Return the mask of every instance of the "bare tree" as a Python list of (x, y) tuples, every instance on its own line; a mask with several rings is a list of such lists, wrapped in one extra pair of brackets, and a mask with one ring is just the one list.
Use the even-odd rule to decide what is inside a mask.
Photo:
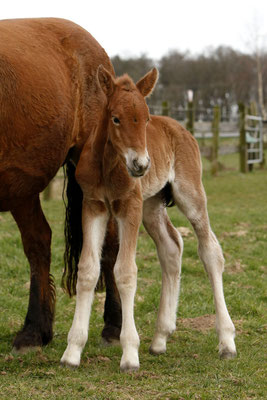
[(253, 18), (251, 22), (248, 27), (249, 39), (247, 44), (250, 49), (255, 60), (256, 65), (257, 77), (257, 82), (258, 100), (261, 114), (264, 120), (267, 120), (267, 114), (266, 109), (264, 103), (264, 96), (263, 73), (263, 62), (266, 58), (266, 45), (265, 45), (267, 38), (267, 33), (262, 32), (262, 26), (264, 26), (263, 22), (259, 15), (260, 14), (254, 14)]

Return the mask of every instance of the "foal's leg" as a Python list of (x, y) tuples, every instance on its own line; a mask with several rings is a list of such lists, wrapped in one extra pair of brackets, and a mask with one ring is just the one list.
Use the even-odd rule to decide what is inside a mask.
[(122, 346), (123, 352), (120, 364), (121, 371), (129, 371), (138, 370), (139, 366), (138, 347), (139, 349), (139, 337), (135, 326), (134, 317), (134, 299), (136, 290), (137, 278), (137, 268), (135, 260), (135, 256), (138, 233), (141, 220), (142, 210), (142, 203), (141, 199), (132, 198), (127, 205), (124, 204), (123, 212), (117, 214), (117, 218), (119, 229), (120, 246), (118, 255), (114, 270), (115, 279), (121, 299), (122, 309), (122, 325), (120, 337), (120, 341)]
[(87, 203), (84, 200), (82, 214), (83, 240), (83, 245), (80, 259), (78, 267), (78, 276), (76, 290), (76, 304), (75, 313), (72, 325), (68, 335), (68, 345), (61, 359), (61, 363), (73, 366), (79, 366), (82, 351), (87, 341), (90, 315), (94, 294), (94, 290), (98, 280), (100, 271), (100, 261), (101, 251), (104, 239), (108, 217), (104, 204), (101, 202), (93, 202)]
[(162, 270), (162, 288), (159, 309), (154, 337), (149, 351), (154, 354), (160, 354), (166, 352), (166, 342), (169, 335), (175, 331), (176, 325), (176, 313), (178, 301), (180, 285), (181, 266), (181, 262), (183, 247), (183, 243), (182, 238), (178, 231), (172, 225), (160, 198), (156, 196), (145, 201), (143, 208), (143, 221), (145, 228), (156, 244), (158, 255)]
[(51, 230), (42, 211), (38, 195), (31, 198), (27, 198), (20, 204), (12, 209), (11, 212), (20, 230), (25, 254), (30, 262), (31, 276), (30, 293), (28, 310), (23, 328), (17, 335), (14, 341), (14, 348), (18, 351), (24, 352), (28, 348), (47, 344), (52, 338), (53, 334), (52, 327), (54, 315), (55, 301), (55, 290), (53, 280), (49, 273), (50, 269), (50, 260)]
[(228, 312), (224, 297), (222, 275), (224, 268), (224, 259), (221, 247), (215, 235), (211, 229), (207, 210), (206, 197), (204, 189), (201, 183), (194, 184), (184, 180), (181, 183), (177, 182), (173, 184), (173, 193), (176, 204), (189, 220), (194, 229), (198, 239), (198, 252), (201, 259), (208, 274), (212, 286), (216, 312), (216, 328), (219, 338), (219, 353), (222, 358), (233, 358), (236, 354), (236, 349), (234, 340), (235, 334), (235, 328)]

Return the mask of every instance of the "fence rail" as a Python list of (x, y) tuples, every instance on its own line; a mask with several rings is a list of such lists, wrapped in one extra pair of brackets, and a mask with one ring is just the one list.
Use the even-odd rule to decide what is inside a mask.
[[(220, 138), (239, 138), (240, 134), (239, 132), (220, 132), (219, 135)], [(200, 139), (209, 139), (213, 137), (213, 133), (211, 132), (197, 132), (194, 134), (195, 138)]]

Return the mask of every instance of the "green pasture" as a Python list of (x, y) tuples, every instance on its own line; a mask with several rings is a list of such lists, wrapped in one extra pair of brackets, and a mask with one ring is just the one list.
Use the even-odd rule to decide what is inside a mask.
[[(140, 371), (131, 374), (120, 373), (119, 368), (121, 353), (120, 347), (104, 347), (101, 342), (100, 335), (103, 324), (104, 293), (96, 293), (90, 325), (89, 339), (83, 353), (81, 366), (74, 370), (60, 367), (59, 362), (66, 345), (67, 334), (73, 318), (75, 299), (69, 299), (60, 287), (63, 264), (64, 241), (63, 236), (64, 212), (62, 201), (58, 199), (43, 203), (44, 209), (53, 231), (52, 256), (52, 270), (57, 286), (57, 303), (53, 342), (42, 350), (24, 355), (16, 355), (11, 352), (13, 338), (23, 323), (28, 303), (29, 283), (29, 267), (23, 252), (17, 227), (8, 212), (0, 215), (0, 272), (1, 276), (0, 295), (0, 399), (139, 399), (267, 399), (266, 377), (267, 369), (266, 357), (267, 231), (267, 170), (254, 169), (252, 173), (243, 175), (238, 172), (238, 160), (232, 155), (221, 160), (228, 168), (221, 170), (216, 178), (211, 177), (209, 172), (204, 172), (204, 183), (208, 198), (208, 207), (212, 227), (221, 243), (226, 261), (224, 277), (225, 296), (229, 311), (237, 330), (236, 342), (238, 354), (235, 360), (220, 360), (218, 356), (218, 342), (214, 326), (214, 308), (210, 284), (197, 255), (197, 243), (191, 227), (175, 207), (169, 210), (174, 226), (183, 228), (184, 247), (182, 281), (176, 331), (169, 340), (166, 354), (158, 356), (150, 355), (148, 351), (154, 328), (160, 292), (161, 273), (153, 243), (142, 227), (138, 243), (137, 262), (139, 269), (135, 311), (136, 324), (141, 339), (140, 354)], [(208, 162), (204, 161), (204, 169), (209, 170)]]

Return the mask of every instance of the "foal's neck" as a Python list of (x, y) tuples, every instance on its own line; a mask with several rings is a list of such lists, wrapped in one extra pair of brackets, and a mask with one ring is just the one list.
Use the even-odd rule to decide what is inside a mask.
[(94, 159), (99, 161), (98, 162), (101, 166), (103, 176), (109, 173), (109, 171), (117, 168), (117, 164), (119, 163), (122, 170), (124, 167), (126, 172), (127, 170), (122, 163), (121, 159), (109, 138), (109, 131), (110, 127), (109, 122), (110, 124), (108, 112), (104, 111), (97, 128), (94, 136), (93, 143), (93, 149)]
[(93, 152), (96, 158), (100, 158), (103, 160), (105, 146), (107, 142), (108, 138), (108, 116), (107, 112), (103, 112), (102, 118), (101, 118), (97, 128), (94, 136), (93, 147)]
[(108, 113), (104, 112), (101, 120), (99, 123), (93, 142), (93, 151), (94, 155), (93, 157), (97, 162), (93, 164), (101, 171), (101, 179), (106, 199), (111, 201), (125, 197), (125, 194), (132, 190), (137, 184), (137, 180), (130, 177), (124, 160), (122, 155), (119, 154), (109, 137), (110, 121)]

